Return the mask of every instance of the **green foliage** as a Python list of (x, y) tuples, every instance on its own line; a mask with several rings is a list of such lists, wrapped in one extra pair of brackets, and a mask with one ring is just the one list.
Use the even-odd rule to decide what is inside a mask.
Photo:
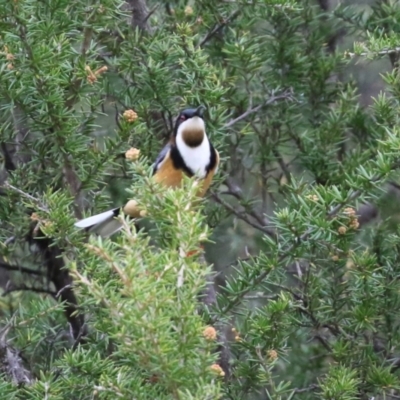
[[(131, 15), (124, 1), (79, 2), (44, 0), (0, 0), (0, 127), (2, 166), (0, 173), (0, 261), (12, 266), (0, 284), (5, 296), (0, 305), (3, 321), (0, 342), (17, 348), (33, 378), (30, 384), (16, 386), (1, 368), (0, 392), (5, 399), (219, 399), (389, 399), (399, 397), (398, 368), (400, 306), (399, 259), (400, 242), (398, 197), (400, 80), (398, 72), (399, 4), (388, 0), (366, 7), (348, 2), (325, 10), (323, 1), (249, 1), (149, 2), (148, 31), (131, 24)], [(186, 178), (184, 187), (176, 191), (162, 189), (150, 180), (152, 161), (173, 130), (174, 117), (182, 107), (205, 104), (207, 131), (223, 160), (210, 197), (198, 204), (194, 199), (198, 183)], [(77, 314), (84, 315), (89, 334), (82, 343), (70, 336), (65, 319), (65, 305), (55, 300), (60, 294), (34, 245), (25, 241), (30, 226), (60, 248), (78, 300)], [(146, 233), (122, 215), (123, 231), (111, 239), (86, 238), (73, 225), (75, 220), (121, 204), (129, 198), (137, 200), (146, 214)], [(204, 310), (200, 298), (212, 269), (196, 253), (200, 244), (207, 242), (207, 257), (225, 279), (214, 304)], [(376, 63), (381, 79), (366, 90), (360, 83), (365, 60), (377, 62), (388, 58), (389, 72)], [(230, 340), (231, 358), (225, 381), (217, 369), (219, 341), (226, 335)], [(219, 330), (218, 340), (207, 340), (202, 333), (210, 323)], [(141, 157), (133, 163), (123, 156), (131, 146), (140, 149)], [(366, 225), (365, 205), (380, 211), (378, 218)], [(138, 119), (128, 119), (125, 110), (135, 110)], [(343, 45), (338, 39), (345, 31), (348, 35)]]

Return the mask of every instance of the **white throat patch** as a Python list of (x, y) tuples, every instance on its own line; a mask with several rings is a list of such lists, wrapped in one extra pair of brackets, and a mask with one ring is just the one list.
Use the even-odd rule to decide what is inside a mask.
[[(205, 127), (203, 119), (198, 117), (193, 117), (181, 123), (178, 129), (176, 139), (176, 145), (187, 167), (199, 178), (204, 178), (207, 172), (206, 169), (210, 162), (211, 156), (210, 146), (209, 141), (205, 132)], [(189, 129), (204, 130), (204, 136), (202, 141), (197, 147), (191, 147), (186, 144), (183, 139), (182, 134), (183, 130), (191, 130)]]

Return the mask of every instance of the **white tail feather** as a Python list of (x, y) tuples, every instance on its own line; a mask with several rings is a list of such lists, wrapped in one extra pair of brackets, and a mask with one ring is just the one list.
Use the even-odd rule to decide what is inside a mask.
[(94, 233), (104, 237), (110, 236), (118, 231), (122, 228), (122, 224), (115, 218), (115, 212), (119, 209), (117, 208), (86, 218), (75, 223), (74, 225), (79, 228), (86, 228), (90, 233)]
[(115, 215), (114, 212), (116, 210), (110, 210), (105, 212), (104, 212), (84, 219), (77, 222), (74, 225), (79, 228), (87, 228), (96, 225), (105, 221), (109, 219)]

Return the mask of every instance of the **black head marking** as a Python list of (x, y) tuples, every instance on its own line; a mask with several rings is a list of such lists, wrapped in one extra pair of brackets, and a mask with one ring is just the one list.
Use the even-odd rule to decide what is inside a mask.
[(176, 121), (174, 129), (174, 136), (178, 135), (177, 134), (178, 128), (181, 123), (187, 120), (196, 116), (203, 118), (205, 107), (206, 106), (200, 105), (199, 107), (195, 108), (188, 108), (181, 111)]

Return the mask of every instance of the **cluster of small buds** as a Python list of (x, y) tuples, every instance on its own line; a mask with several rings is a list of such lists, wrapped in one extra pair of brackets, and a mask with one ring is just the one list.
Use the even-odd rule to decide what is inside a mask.
[(35, 212), (33, 212), (30, 216), (31, 221), (38, 222), (40, 222), (41, 225), (45, 227), (49, 227), (53, 225), (53, 223), (49, 220), (40, 218), (40, 216)]
[(360, 225), (358, 220), (356, 219), (358, 218), (355, 218), (350, 221), (349, 226), (350, 228), (355, 230), (358, 229), (359, 225)]
[(235, 341), (239, 342), (240, 341), (242, 340), (239, 334), (236, 329), (236, 328), (233, 327), (232, 330), (233, 334), (234, 332), (235, 337)]
[(335, 262), (339, 261), (339, 256), (335, 254), (336, 255), (332, 255), (331, 259), (333, 259), (331, 260)]
[(54, 225), (52, 221), (48, 220), (44, 220), (43, 222), (42, 220), (42, 225), (46, 228), (50, 228), (54, 226), (52, 225)]
[(313, 201), (318, 201), (318, 199), (319, 199), (317, 195), (311, 194), (309, 195), (307, 195), (306, 198)]
[(108, 70), (108, 66), (104, 66), (100, 68), (94, 72), (91, 70), (90, 66), (86, 65), (85, 70), (87, 73), (87, 79), (90, 84), (92, 84), (98, 80), (98, 76), (99, 76)]
[(33, 212), (30, 216), (30, 219), (33, 221), (40, 221), (39, 215), (37, 213)]
[(214, 341), (216, 339), (217, 335), (216, 329), (210, 325), (203, 330), (203, 336), (204, 336), (206, 340), (210, 341)]
[(348, 229), (344, 226), (340, 226), (338, 229), (338, 233), (341, 235), (342, 235), (346, 234), (347, 230)]
[(186, 6), (184, 12), (186, 16), (189, 16), (193, 14), (193, 8), (190, 6)]
[(343, 212), (347, 215), (351, 217), (353, 217), (357, 214), (356, 213), (355, 209), (351, 207), (348, 207), (344, 209)]
[(137, 113), (133, 110), (132, 109), (128, 109), (124, 111), (123, 116), (124, 120), (130, 123), (135, 122), (138, 117)]
[(213, 372), (222, 377), (225, 376), (225, 373), (222, 368), (219, 364), (212, 364), (214, 365), (210, 365), (212, 366), (210, 367)]
[(355, 264), (353, 260), (349, 258), (346, 262), (346, 269), (353, 269), (355, 266)]
[(269, 359), (273, 361), (277, 359), (278, 358), (278, 354), (276, 350), (272, 349), (270, 350), (268, 350), (267, 355)]
[(136, 148), (133, 147), (128, 150), (127, 150), (125, 154), (125, 158), (130, 161), (135, 161), (139, 158), (140, 154), (140, 150)]
[(359, 225), (360, 225), (356, 214), (356, 210), (355, 209), (351, 207), (348, 207), (343, 210), (345, 214), (349, 217), (349, 222), (348, 227), (355, 230), (358, 229)]
[(147, 211), (143, 209), (140, 208), (138, 203), (137, 201), (132, 199), (128, 201), (123, 210), (125, 214), (126, 214), (134, 218), (143, 217), (147, 216)]
[(13, 61), (15, 60), (15, 56), (11, 53), (10, 52), (7, 46), (4, 46), (4, 51), (6, 58), (7, 62), (8, 61), (7, 65), (7, 69), (11, 70), (14, 69)]

